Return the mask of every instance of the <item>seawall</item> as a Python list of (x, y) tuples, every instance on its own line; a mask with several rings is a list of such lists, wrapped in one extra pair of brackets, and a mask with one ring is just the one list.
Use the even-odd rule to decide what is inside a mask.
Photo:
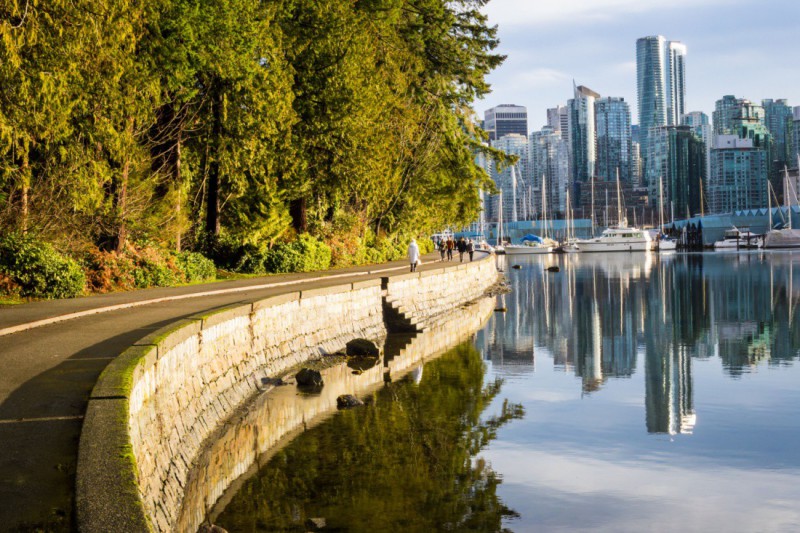
[[(330, 391), (323, 390), (321, 407), (300, 412), (268, 411), (233, 440), (253, 443), (226, 454), (232, 422), (264, 391), (264, 383), (302, 364), (342, 350), (350, 339), (365, 338), (381, 344), (390, 330), (421, 331), (439, 329), (453, 312), (471, 316), (471, 310), (458, 308), (482, 295), (498, 279), (494, 261), (492, 257), (467, 264), (451, 265), (429, 271), (293, 293), (240, 305), (181, 320), (140, 340), (112, 362), (100, 377), (90, 397), (81, 438), (76, 489), (78, 527), (82, 531), (194, 531), (229, 486), (253, 465), (257, 457), (306, 420), (330, 409)], [(351, 379), (362, 385), (382, 382), (385, 369), (382, 364)]]

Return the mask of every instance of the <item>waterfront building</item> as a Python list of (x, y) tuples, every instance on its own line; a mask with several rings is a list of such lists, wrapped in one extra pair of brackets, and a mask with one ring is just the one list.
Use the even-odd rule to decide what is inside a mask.
[(515, 165), (499, 170), (495, 167), (491, 175), (498, 189), (502, 191), (502, 206), (498, 205), (500, 195), (493, 196), (492, 219), (495, 223), (498, 219), (499, 211), (502, 208), (502, 218), (504, 222), (513, 222), (521, 219), (528, 213), (527, 209), (530, 204), (531, 185), (527, 179), (529, 175), (528, 164), (528, 144), (526, 136), (520, 134), (512, 133), (499, 138), (491, 143), (492, 147), (511, 155), (515, 155), (520, 159)]
[(586, 183), (595, 175), (596, 159), (595, 101), (601, 96), (585, 86), (576, 86), (574, 90), (574, 98), (568, 101), (569, 113), (570, 170), (572, 182), (578, 187), (582, 183)]
[(739, 135), (739, 130), (742, 124), (752, 124), (757, 122), (763, 125), (765, 118), (764, 108), (761, 106), (743, 98), (737, 98), (733, 95), (726, 95), (715, 103), (715, 109), (712, 115), (713, 129), (713, 135)]
[(706, 152), (706, 176), (710, 176), (710, 152), (712, 144), (712, 129), (708, 115), (700, 111), (695, 111), (684, 114), (681, 121), (682, 125), (690, 126), (692, 130), (704, 143)]
[(596, 175), (600, 180), (612, 181), (616, 179), (617, 171), (621, 181), (632, 182), (632, 148), (629, 105), (620, 97), (606, 97), (598, 99), (595, 103), (595, 109), (597, 156)]
[(488, 132), (490, 141), (494, 141), (499, 139), (504, 136), (511, 134), (516, 134), (527, 136), (528, 130), (527, 107), (510, 104), (503, 104), (485, 111), (484, 116), (484, 128)]
[(739, 210), (766, 207), (768, 203), (767, 192), (768, 166), (767, 151), (754, 145), (754, 140), (749, 138), (741, 138), (736, 135), (722, 135), (716, 137), (711, 152), (712, 161), (711, 166), (712, 171), (708, 181), (707, 193), (709, 210), (713, 213), (728, 213)]
[(791, 147), (792, 109), (785, 99), (763, 99), (762, 104), (765, 114), (765, 124), (773, 139), (774, 147), (772, 165), (779, 170), (783, 170), (784, 165), (792, 166), (795, 162)]
[(550, 127), (553, 131), (561, 133), (561, 138), (567, 141), (569, 137), (569, 111), (568, 107), (559, 105), (554, 108), (547, 109), (547, 126)]
[(800, 165), (800, 161), (796, 161), (799, 156), (800, 158), (800, 106), (793, 107), (793, 117), (790, 141), (792, 147), (790, 156), (795, 160), (797, 165)]
[(632, 142), (631, 149), (631, 181), (634, 185), (638, 186), (642, 184), (642, 166), (640, 146), (639, 142)]
[(687, 126), (665, 126), (652, 129), (648, 146), (649, 152), (647, 157), (646, 178), (650, 203), (654, 209), (663, 204), (665, 211), (672, 210), (676, 217), (690, 216), (705, 211), (704, 193), (706, 158), (704, 142)]
[(548, 126), (539, 131), (531, 133), (528, 141), (529, 167), (530, 171), (529, 182), (532, 186), (532, 199), (534, 218), (541, 218), (542, 208), (542, 186), (546, 187), (543, 195), (547, 198), (547, 218), (553, 219), (563, 214), (566, 210), (566, 191), (569, 184), (569, 154), (568, 143), (561, 133)]

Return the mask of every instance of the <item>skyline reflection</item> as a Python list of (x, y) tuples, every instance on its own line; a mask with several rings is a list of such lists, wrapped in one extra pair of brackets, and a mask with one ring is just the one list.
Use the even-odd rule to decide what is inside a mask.
[[(778, 366), (790, 364), (797, 359), (800, 342), (796, 304), (800, 284), (794, 280), (800, 255), (785, 253), (750, 253), (746, 254), (682, 254), (672, 255), (640, 254), (585, 254), (510, 259), (506, 271), (515, 291), (501, 297), (509, 312), (495, 315), (488, 327), (477, 337), (478, 346), (500, 375), (522, 375), (535, 372), (538, 364), (550, 359), (556, 372), (571, 373), (580, 379), (581, 395), (595, 395), (618, 380), (631, 378), (638, 372), (644, 372), (645, 418), (647, 433), (692, 434), (697, 420), (692, 369), (693, 359), (718, 360), (725, 376), (733, 380), (756, 370), (759, 365)], [(547, 272), (546, 267), (559, 264), (560, 273)], [(521, 270), (510, 269), (511, 264), (521, 264)]]

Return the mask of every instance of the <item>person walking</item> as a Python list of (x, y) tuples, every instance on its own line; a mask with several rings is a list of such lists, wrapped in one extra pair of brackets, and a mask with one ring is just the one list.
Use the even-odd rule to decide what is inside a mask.
[(467, 244), (464, 238), (465, 237), (461, 237), (458, 242), (457, 245), (457, 249), (459, 253), (459, 258), (460, 262), (463, 262), (464, 254), (467, 250)]
[(415, 239), (411, 239), (410, 243), (408, 247), (408, 258), (410, 262), (410, 266), (411, 272), (415, 272), (418, 264), (420, 260), (420, 251)]
[(471, 262), (473, 261), (473, 256), (475, 249), (474, 243), (472, 239), (469, 239), (467, 244), (467, 248), (466, 249), (469, 256), (470, 263)]
[(448, 237), (446, 244), (447, 258), (448, 261), (452, 261), (453, 257), (453, 251), (455, 247), (455, 243), (452, 238), (453, 237)]
[(446, 242), (444, 239), (440, 239), (439, 243), (438, 244), (438, 249), (440, 253), (441, 258), (441, 262), (445, 260), (445, 258), (447, 247)]

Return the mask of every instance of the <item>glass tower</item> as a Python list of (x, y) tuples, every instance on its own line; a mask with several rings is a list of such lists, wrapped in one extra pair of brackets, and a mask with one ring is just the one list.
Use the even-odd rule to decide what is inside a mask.
[(527, 136), (528, 130), (527, 111), (526, 107), (510, 104), (503, 104), (485, 111), (484, 118), (484, 129), (488, 132), (490, 141), (494, 141), (509, 134), (516, 134)]
[(630, 112), (628, 104), (621, 97), (608, 97), (599, 99), (595, 104), (597, 151), (597, 177), (602, 180), (609, 181), (615, 180), (617, 171), (622, 182), (632, 182), (632, 172)]
[[(498, 189), (502, 191), (502, 205), (492, 209), (493, 221), (497, 221), (498, 210), (502, 206), (502, 216), (503, 222), (514, 222), (522, 219), (525, 215), (527, 192), (530, 188), (526, 178), (529, 174), (528, 169), (528, 144), (526, 136), (519, 134), (513, 133), (504, 136), (492, 142), (491, 146), (509, 154), (519, 156), (519, 161), (515, 165), (507, 167), (500, 171), (494, 166), (492, 176)], [(499, 199), (499, 195), (495, 198)]]

